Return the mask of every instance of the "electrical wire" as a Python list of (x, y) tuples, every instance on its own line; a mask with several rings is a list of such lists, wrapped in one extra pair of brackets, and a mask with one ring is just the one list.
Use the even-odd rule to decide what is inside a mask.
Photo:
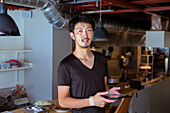
[(101, 21), (101, 1), (103, 0), (100, 0), (100, 16), (99, 20)]

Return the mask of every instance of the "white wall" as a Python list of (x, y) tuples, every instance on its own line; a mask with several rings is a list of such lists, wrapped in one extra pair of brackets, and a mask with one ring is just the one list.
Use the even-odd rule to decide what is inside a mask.
[[(24, 49), (24, 30), (23, 32), (24, 24), (24, 19), (20, 17), (20, 11), (16, 10), (14, 11), (8, 11), (8, 14), (13, 18), (17, 25), (18, 25), (21, 36), (17, 37), (19, 36), (0, 36), (0, 50), (15, 50), (19, 49), (20, 50)], [(17, 83), (22, 84), (24, 84), (24, 72), (22, 69), (20, 72), (19, 70), (18, 77), (18, 81), (16, 81), (16, 71), (10, 71), (4, 72), (0, 72), (0, 88), (6, 88), (15, 86)], [(15, 59), (16, 57), (15, 58), (15, 53), (10, 53), (0, 52), (0, 62), (4, 62), (11, 59)], [(19, 59), (21, 62), (24, 56), (22, 52), (20, 55), (19, 53)]]
[(70, 37), (69, 38), (69, 33), (67, 29), (65, 28), (59, 30), (54, 28), (53, 27), (52, 25), (48, 23), (48, 21), (45, 17), (41, 11), (35, 10), (37, 11), (33, 11), (33, 18), (31, 19), (26, 19), (25, 22), (25, 30), (24, 28), (25, 34), (25, 49), (31, 49), (34, 51), (31, 53), (25, 54), (25, 58), (34, 63), (35, 65), (34, 69), (29, 70), (25, 70), (25, 83), (27, 87), (28, 91), (27, 91), (31, 102), (32, 102), (43, 99), (49, 99), (51, 100), (57, 98), (56, 78), (57, 74), (56, 73), (58, 66), (58, 65), (62, 58), (64, 58), (64, 57), (72, 52), (72, 41)]
[(35, 64), (34, 68), (29, 70), (25, 70), (25, 78), (24, 82), (25, 82), (27, 88), (27, 92), (30, 100), (32, 102), (43, 99), (52, 99), (52, 58), (53, 38), (52, 33), (53, 28), (51, 24), (49, 24), (47, 20), (41, 11), (37, 10), (34, 10), (32, 13), (32, 18), (30, 19), (26, 19), (25, 22), (25, 30), (24, 28), (25, 34), (25, 49), (32, 49), (32, 53), (29, 53), (25, 54), (25, 58), (29, 61)]

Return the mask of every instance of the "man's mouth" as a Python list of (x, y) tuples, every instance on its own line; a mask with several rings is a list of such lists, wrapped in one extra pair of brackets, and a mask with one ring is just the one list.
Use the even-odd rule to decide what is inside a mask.
[(89, 42), (87, 41), (91, 39), (88, 38), (84, 38), (83, 37), (82, 42)]

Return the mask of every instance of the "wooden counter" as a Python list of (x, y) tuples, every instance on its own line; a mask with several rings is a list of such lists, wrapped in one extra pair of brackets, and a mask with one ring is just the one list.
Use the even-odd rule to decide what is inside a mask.
[[(118, 107), (116, 108), (118, 109), (114, 109), (114, 112), (112, 108), (113, 108), (113, 106), (112, 104), (109, 108), (111, 109), (108, 109), (104, 112), (107, 113), (127, 113), (127, 112), (131, 98), (126, 98), (128, 99), (122, 99), (122, 100)], [(24, 113), (23, 108), (19, 108), (21, 109), (17, 109), (9, 112), (13, 113)], [(56, 111), (51, 108), (49, 108), (49, 113), (60, 113)], [(58, 100), (53, 100), (56, 102), (56, 106), (58, 104), (57, 101)], [(71, 110), (67, 112), (63, 112), (66, 113), (71, 113)]]
[[(19, 108), (21, 109), (17, 109), (9, 112), (16, 113), (24, 113), (23, 108)], [(49, 108), (49, 113), (60, 113), (56, 111), (51, 108)], [(58, 105), (58, 101), (57, 100), (53, 100), (56, 104), (57, 105)], [(71, 113), (71, 110), (67, 112), (62, 112), (65, 113)]]
[[(14, 113), (24, 113), (22, 108), (21, 109), (17, 109), (10, 112)], [(50, 107), (49, 113), (58, 113), (58, 112), (54, 110), (51, 108)], [(66, 113), (71, 113), (71, 111), (67, 112), (63, 112)]]

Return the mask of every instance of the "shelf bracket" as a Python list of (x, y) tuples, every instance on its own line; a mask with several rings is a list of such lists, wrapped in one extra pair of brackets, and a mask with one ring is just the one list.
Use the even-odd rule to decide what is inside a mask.
[(15, 81), (18, 82), (18, 70), (16, 70)]
[(16, 51), (15, 55), (15, 59), (18, 60), (18, 51)]

